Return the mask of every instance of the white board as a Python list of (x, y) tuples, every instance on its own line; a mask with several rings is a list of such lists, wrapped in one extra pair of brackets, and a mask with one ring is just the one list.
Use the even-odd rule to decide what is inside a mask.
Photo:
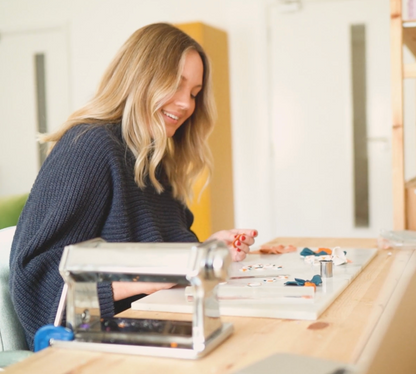
[[(323, 278), (322, 284), (316, 288), (316, 292), (310, 287), (284, 286), (285, 281), (291, 281), (297, 278), (309, 280), (315, 275), (320, 273), (320, 266), (309, 264), (299, 255), (302, 248), (298, 248), (296, 252), (279, 255), (258, 255), (250, 254), (244, 261), (232, 263), (230, 269), (230, 277), (256, 276), (256, 278), (231, 279), (225, 285), (221, 285), (218, 294), (224, 296), (219, 301), (221, 315), (261, 317), (310, 320), (316, 320), (323, 312), (342, 292), (376, 255), (378, 249), (343, 248), (347, 253), (349, 263), (333, 267), (333, 278)], [(168, 290), (162, 290), (134, 302), (131, 306), (133, 310), (168, 312), (193, 313), (193, 303), (188, 301), (185, 295), (185, 288), (175, 288)], [(261, 270), (240, 271), (242, 267), (255, 264), (274, 264), (281, 267), (281, 269), (270, 268)], [(259, 287), (249, 287), (248, 284), (253, 282), (260, 283)], [(277, 279), (280, 274), (288, 275), (288, 279)], [(277, 278), (274, 282), (269, 282), (273, 278)]]

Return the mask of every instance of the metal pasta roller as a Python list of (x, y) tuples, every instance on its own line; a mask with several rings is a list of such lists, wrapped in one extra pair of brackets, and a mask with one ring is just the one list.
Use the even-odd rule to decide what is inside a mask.
[[(111, 352), (195, 359), (205, 355), (228, 337), (233, 331), (232, 323), (221, 323), (215, 285), (228, 279), (228, 268), (231, 261), (229, 250), (223, 242), (214, 240), (202, 243), (108, 243), (100, 238), (65, 247), (59, 269), (65, 283), (64, 293), (67, 289), (66, 306), (66, 326), (73, 331), (74, 337), (72, 341), (55, 340), (50, 343), (59, 347), (105, 351)], [(101, 318), (96, 284), (115, 281), (134, 282), (165, 282), (194, 287), (194, 308), (192, 321), (121, 318)], [(56, 324), (62, 317), (64, 307), (58, 308)]]

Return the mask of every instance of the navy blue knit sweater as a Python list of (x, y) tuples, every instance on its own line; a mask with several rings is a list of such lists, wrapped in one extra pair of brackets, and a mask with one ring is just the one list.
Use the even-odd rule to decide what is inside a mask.
[[(67, 245), (98, 237), (110, 242), (194, 242), (198, 239), (190, 229), (193, 219), (192, 213), (181, 203), (172, 197), (171, 189), (160, 171), (157, 178), (165, 187), (165, 191), (159, 195), (150, 184), (143, 191), (135, 184), (133, 171), (134, 157), (122, 140), (120, 125), (113, 124), (104, 126), (79, 125), (69, 130), (56, 145), (43, 164), (18, 223), (10, 257), (10, 290), (15, 309), (25, 331), (28, 344), (32, 350), (34, 335), (39, 328), (54, 321), (63, 284), (58, 268), (63, 249)], [(99, 284), (98, 289), (102, 316), (112, 316), (115, 311), (111, 284)]]

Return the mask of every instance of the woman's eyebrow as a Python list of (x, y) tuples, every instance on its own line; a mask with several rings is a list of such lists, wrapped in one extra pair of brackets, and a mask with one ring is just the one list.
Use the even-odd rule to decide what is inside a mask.
[[(181, 75), (181, 80), (188, 81), (188, 79), (184, 76)], [(202, 88), (202, 84), (198, 85), (196, 85), (195, 88)]]

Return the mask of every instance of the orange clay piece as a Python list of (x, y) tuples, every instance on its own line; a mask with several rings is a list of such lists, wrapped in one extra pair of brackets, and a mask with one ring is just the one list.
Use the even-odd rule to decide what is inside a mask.
[(179, 345), (175, 342), (171, 342), (170, 344), (171, 348), (177, 348), (178, 346)]
[(332, 255), (332, 250), (327, 248), (318, 248), (317, 254), (318, 253), (322, 251), (326, 252), (328, 255)]
[(315, 292), (316, 290), (316, 285), (312, 282), (305, 282), (304, 286), (307, 287), (313, 287)]
[(236, 248), (237, 248), (236, 242), (238, 241), (242, 242), (240, 240), (241, 236), (244, 236), (244, 234), (238, 234), (235, 239), (233, 243), (233, 247)]
[(285, 247), (284, 245), (262, 245), (258, 251), (262, 254), (282, 254), (296, 251), (296, 247), (292, 246), (294, 245), (289, 245)]

